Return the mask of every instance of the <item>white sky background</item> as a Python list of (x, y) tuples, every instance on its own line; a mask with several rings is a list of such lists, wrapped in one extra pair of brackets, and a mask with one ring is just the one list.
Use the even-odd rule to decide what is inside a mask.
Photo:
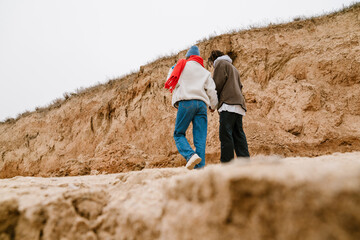
[(26, 110), (32, 111), (37, 107), (45, 106), (55, 99), (62, 97), (64, 92), (74, 92), (77, 88), (90, 86), (101, 83), (128, 73), (133, 70), (138, 71), (140, 66), (156, 59), (160, 56), (178, 52), (187, 48), (204, 38), (214, 34), (218, 35), (234, 29), (243, 29), (253, 25), (292, 21), (293, 17), (319, 15), (342, 8), (358, 1), (354, 0), (223, 0), (184, 0), (180, 1), (152, 0), (131, 0), (127, 1), (115, 0), (0, 0), (0, 122), (8, 117), (15, 117)]

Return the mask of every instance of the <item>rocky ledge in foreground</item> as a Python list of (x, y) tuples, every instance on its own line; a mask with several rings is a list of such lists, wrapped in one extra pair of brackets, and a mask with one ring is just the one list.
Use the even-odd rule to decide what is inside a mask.
[(74, 177), (41, 178), (33, 177), (18, 177), (0, 180), (0, 239), (63, 239), (212, 239), (360, 239), (360, 152), (336, 154), (314, 158), (255, 157), (249, 162), (238, 160), (228, 165), (213, 165), (199, 171), (189, 171), (183, 168), (159, 169), (150, 169), (142, 171), (117, 174)]

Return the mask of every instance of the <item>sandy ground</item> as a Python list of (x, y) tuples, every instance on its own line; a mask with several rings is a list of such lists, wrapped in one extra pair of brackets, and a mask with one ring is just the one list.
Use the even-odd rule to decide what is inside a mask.
[(258, 156), (249, 160), (239, 159), (228, 165), (209, 165), (205, 169), (189, 171), (184, 168), (147, 169), (139, 171), (118, 174), (44, 178), (38, 177), (17, 177), (0, 180), (0, 240), (11, 239), (89, 239), (262, 239), (360, 239), (360, 152), (342, 154), (338, 153), (314, 158), (282, 158), (278, 156)]

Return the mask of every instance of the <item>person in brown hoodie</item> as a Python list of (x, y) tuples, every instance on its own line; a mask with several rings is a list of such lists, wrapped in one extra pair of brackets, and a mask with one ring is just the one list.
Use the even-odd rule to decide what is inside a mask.
[(232, 60), (229, 56), (218, 50), (213, 50), (208, 60), (208, 63), (213, 64), (214, 68), (213, 78), (215, 83), (219, 102), (217, 107), (220, 117), (219, 133), (221, 145), (221, 162), (224, 163), (231, 161), (234, 157), (234, 149), (237, 157), (250, 157), (246, 136), (244, 132), (242, 119), (246, 112), (245, 100), (242, 91), (243, 86), (240, 80), (240, 75), (237, 69), (232, 64)]

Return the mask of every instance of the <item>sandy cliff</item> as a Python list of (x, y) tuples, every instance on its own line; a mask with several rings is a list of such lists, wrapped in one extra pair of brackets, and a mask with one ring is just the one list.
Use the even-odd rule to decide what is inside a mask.
[[(353, 7), (331, 15), (285, 24), (221, 35), (198, 43), (203, 58), (208, 59), (211, 50), (216, 49), (231, 53), (234, 58), (234, 65), (240, 70), (248, 109), (244, 122), (251, 154), (277, 154), (285, 156), (316, 156), (337, 152), (360, 151), (360, 5), (356, 3)], [(177, 151), (172, 136), (176, 111), (171, 105), (171, 94), (163, 88), (166, 75), (170, 66), (185, 55), (185, 50), (176, 55), (160, 59), (141, 67), (140, 71), (70, 96), (56, 102), (48, 108), (40, 108), (36, 112), (25, 114), (17, 120), (11, 120), (0, 124), (0, 178), (19, 176), (56, 176), (79, 175), (94, 173), (111, 173), (148, 168), (182, 166), (184, 161)], [(219, 157), (218, 122), (218, 114), (209, 112), (207, 159), (208, 163), (217, 162)], [(191, 137), (191, 128), (188, 135)]]

